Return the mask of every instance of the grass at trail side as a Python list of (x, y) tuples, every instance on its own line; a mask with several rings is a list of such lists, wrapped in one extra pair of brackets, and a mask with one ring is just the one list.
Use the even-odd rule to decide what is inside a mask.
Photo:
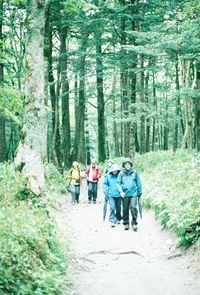
[(143, 186), (143, 199), (144, 207), (153, 209), (162, 226), (175, 231), (180, 239), (180, 245), (186, 247), (190, 246), (197, 241), (200, 235), (200, 155), (186, 153), (185, 151), (179, 151), (174, 155), (170, 152), (157, 152), (149, 153), (143, 156), (136, 156), (135, 164), (138, 166), (136, 168), (141, 175)]
[(39, 197), (33, 194), (27, 187), (27, 179), (20, 174), (15, 172), (14, 167), (8, 164), (0, 164), (0, 171), (0, 250), (0, 294), (42, 295), (43, 294), (56, 295), (63, 294), (64, 276), (67, 267), (66, 258), (66, 250), (60, 234), (54, 220), (51, 216), (51, 208), (56, 207), (56, 201), (49, 192), (49, 188), (53, 192), (58, 184), (62, 186), (64, 183), (61, 176), (53, 166), (49, 166), (47, 170), (47, 190), (43, 196)]

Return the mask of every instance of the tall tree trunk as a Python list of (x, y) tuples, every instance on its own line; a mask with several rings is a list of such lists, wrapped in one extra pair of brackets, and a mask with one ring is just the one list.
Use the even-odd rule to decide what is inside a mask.
[(87, 108), (86, 106), (85, 113), (85, 133), (86, 149), (86, 164), (89, 165), (91, 161), (90, 140), (89, 126), (88, 113)]
[(52, 140), (52, 151), (53, 161), (57, 166), (61, 166), (61, 159), (62, 161), (60, 146), (61, 148), (60, 139), (60, 130), (59, 109), (59, 96), (56, 95), (55, 85), (55, 81), (53, 73), (53, 59), (52, 55), (53, 43), (52, 37), (53, 38), (52, 30), (51, 26), (49, 22), (49, 10), (48, 12), (45, 25), (45, 42), (45, 57), (47, 61), (48, 65), (47, 69), (49, 88), (52, 112), (51, 111), (52, 117), (52, 130), (51, 134)]
[[(127, 54), (127, 50), (123, 47), (127, 44), (126, 29), (126, 17), (124, 13), (121, 18), (121, 69), (120, 80), (121, 86), (121, 90), (122, 110), (122, 114), (123, 126), (122, 130), (123, 134), (122, 139), (122, 146), (123, 154), (129, 156), (130, 152), (130, 132), (129, 111), (129, 104), (130, 104), (128, 96), (128, 75)], [(126, 1), (124, 0), (119, 1), (121, 2), (122, 7), (126, 7)]]
[[(176, 103), (175, 118), (175, 122), (173, 138), (173, 152), (175, 153), (178, 147), (178, 118), (180, 114), (180, 101), (179, 94), (178, 94)], [(176, 80), (176, 90), (178, 91), (180, 90), (179, 75), (178, 57), (178, 54), (176, 54), (176, 62), (175, 66)]]
[(76, 120), (75, 141), (74, 146), (75, 154), (77, 161), (81, 162), (81, 163), (85, 164), (86, 160), (86, 154), (85, 133), (85, 110), (86, 106), (85, 87), (86, 65), (86, 53), (88, 38), (88, 34), (83, 34), (81, 42), (81, 46), (80, 51), (81, 51), (80, 64), (79, 69), (80, 67), (79, 76), (79, 91), (77, 99)]
[[(200, 152), (200, 97), (199, 97), (195, 99), (195, 139), (197, 152)], [(197, 66), (197, 70), (196, 68), (197, 74), (197, 89), (200, 89), (200, 65), (198, 62)]]
[[(133, 53), (132, 52), (131, 58), (132, 62), (130, 66), (130, 93), (131, 99), (130, 116), (131, 120), (130, 121), (130, 145), (129, 152), (132, 159), (134, 159), (136, 150), (137, 140), (137, 129), (136, 110), (136, 106), (135, 108), (136, 102), (136, 78), (137, 58), (137, 54)], [(133, 15), (137, 15), (138, 14), (138, 10), (137, 6), (138, 4), (138, 0), (137, 1), (133, 0), (131, 0), (132, 5), (132, 11)], [(135, 32), (135, 30), (139, 30), (138, 25), (137, 19), (133, 19), (131, 22), (131, 28), (132, 32)], [(130, 43), (135, 46), (136, 42), (135, 37), (131, 37)]]
[(145, 153), (146, 149), (146, 142), (145, 137), (146, 139), (145, 130), (145, 101), (144, 84), (144, 76), (145, 78), (144, 71), (144, 66), (143, 55), (141, 55), (140, 58), (140, 90), (139, 88), (140, 94), (140, 99), (142, 107), (142, 113), (140, 119), (140, 152), (141, 154)]
[[(1, 56), (3, 52), (3, 8), (4, 0), (0, 0), (0, 52)], [(1, 57), (0, 62), (0, 83), (2, 83), (4, 79), (3, 66), (3, 61)]]
[[(191, 97), (185, 97), (186, 115), (186, 126), (185, 131), (182, 142), (182, 148), (188, 147), (187, 148), (190, 150), (192, 150), (193, 146), (193, 127), (192, 108), (192, 101)], [(184, 59), (184, 80), (185, 88), (188, 89), (189, 89), (190, 70), (191, 63), (190, 59), (189, 61), (185, 61)]]
[(96, 46), (96, 71), (97, 91), (97, 101), (98, 121), (98, 148), (99, 162), (104, 162), (106, 158), (106, 154), (105, 135), (106, 137), (105, 128), (105, 105), (104, 100), (103, 79), (103, 70), (102, 49), (102, 44), (101, 35), (100, 33), (96, 33), (95, 48)]
[[(78, 84), (78, 75), (79, 74), (75, 73), (74, 80), (74, 104), (75, 120), (75, 140), (76, 138), (76, 131), (78, 130), (79, 122), (78, 123), (79, 117), (79, 104), (78, 89), (79, 91)], [(76, 151), (76, 147), (74, 145), (73, 149), (74, 153)], [(75, 144), (75, 141), (74, 142)]]
[[(148, 113), (147, 112), (146, 125), (146, 152), (149, 152), (150, 150), (150, 119), (148, 115), (150, 114)], [(149, 97), (148, 99), (149, 89), (149, 71), (147, 71), (145, 79), (145, 99), (147, 107), (148, 107)], [(149, 64), (150, 66), (150, 61)]]
[(70, 120), (69, 101), (69, 84), (67, 74), (68, 67), (67, 52), (67, 46), (66, 42), (67, 34), (67, 29), (68, 28), (64, 27), (60, 30), (59, 34), (60, 42), (60, 58), (61, 80), (61, 87), (62, 91), (61, 95), (62, 105), (62, 137), (63, 135), (62, 141), (62, 145), (64, 166), (69, 168), (71, 164), (70, 158), (71, 144)]
[(168, 102), (167, 91), (165, 94), (165, 118), (164, 127), (163, 142), (163, 148), (164, 150), (168, 150), (168, 136), (169, 132), (168, 121)]
[(113, 147), (114, 153), (114, 157), (120, 157), (120, 150), (119, 137), (116, 120), (116, 92), (117, 76), (117, 72), (115, 68), (114, 71), (113, 75), (112, 90), (112, 113), (113, 115), (112, 120), (113, 126), (112, 131), (113, 143), (114, 143)]
[(27, 4), (28, 22), (26, 54), (26, 68), (25, 91), (25, 113), (22, 131), (23, 133), (16, 158), (15, 163), (18, 169), (24, 172), (25, 175), (28, 176), (30, 189), (37, 195), (41, 193), (45, 185), (45, 173), (44, 162), (46, 159), (46, 142), (47, 128), (45, 102), (45, 95), (44, 50), (44, 39), (45, 17), (45, 9), (46, 1), (30, 0)]
[[(0, 111), (0, 162), (7, 160), (6, 153), (6, 142), (5, 125), (6, 123), (5, 118), (1, 112), (1, 109)], [(0, 56), (2, 55), (3, 51), (3, 5), (4, 1), (2, 0), (0, 0)], [(3, 65), (3, 60), (2, 62), (0, 58), (0, 87), (3, 87), (4, 76)]]
[[(155, 114), (153, 118), (152, 131), (152, 151), (156, 150), (155, 149), (155, 142), (156, 126), (156, 119)], [(156, 91), (155, 79), (155, 75), (153, 71), (153, 82), (152, 80), (153, 86), (153, 101), (154, 111), (156, 111), (157, 107)]]

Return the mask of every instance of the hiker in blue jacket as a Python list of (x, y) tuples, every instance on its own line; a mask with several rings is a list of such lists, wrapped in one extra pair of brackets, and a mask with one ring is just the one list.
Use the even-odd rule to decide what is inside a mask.
[(116, 223), (120, 223), (121, 219), (121, 197), (120, 193), (117, 188), (117, 183), (118, 175), (120, 171), (121, 170), (117, 164), (113, 164), (110, 170), (105, 177), (103, 185), (105, 195), (108, 199), (110, 206), (110, 217), (111, 227), (115, 227)]
[(130, 158), (125, 158), (123, 161), (122, 165), (124, 169), (119, 173), (117, 183), (117, 187), (120, 194), (122, 198), (123, 212), (123, 219), (124, 229), (128, 231), (130, 227), (129, 222), (129, 209), (130, 209), (132, 217), (132, 223), (131, 221), (132, 228), (134, 231), (138, 231), (137, 222), (138, 210), (137, 210), (139, 198), (141, 197), (142, 193), (142, 187), (140, 178), (137, 172), (132, 168), (133, 164)]

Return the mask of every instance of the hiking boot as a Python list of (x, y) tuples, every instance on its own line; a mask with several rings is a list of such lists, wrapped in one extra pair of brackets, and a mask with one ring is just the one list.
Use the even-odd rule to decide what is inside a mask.
[(119, 220), (117, 220), (117, 224), (121, 224), (121, 221)]
[(93, 200), (93, 204), (96, 204), (96, 200)]
[(91, 204), (91, 200), (88, 200), (88, 204)]
[(133, 232), (134, 230), (135, 232), (138, 231), (138, 226), (134, 224), (135, 225), (132, 225)]
[(129, 224), (125, 224), (124, 226), (124, 230), (129, 230)]
[(115, 227), (115, 223), (111, 223), (111, 227), (114, 228)]

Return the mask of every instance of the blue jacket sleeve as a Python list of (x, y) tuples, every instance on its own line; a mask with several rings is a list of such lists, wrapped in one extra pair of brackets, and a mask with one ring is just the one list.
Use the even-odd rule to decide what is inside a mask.
[(105, 195), (107, 195), (108, 191), (108, 185), (109, 187), (108, 179), (108, 175), (106, 175), (104, 179), (103, 186), (103, 190)]
[(136, 176), (137, 191), (137, 195), (139, 198), (142, 194), (142, 186), (140, 176), (139, 177), (138, 172)]
[(122, 180), (123, 174), (120, 172), (118, 176), (117, 183), (116, 188), (117, 186), (117, 190), (121, 193), (120, 194), (123, 192), (122, 187)]

